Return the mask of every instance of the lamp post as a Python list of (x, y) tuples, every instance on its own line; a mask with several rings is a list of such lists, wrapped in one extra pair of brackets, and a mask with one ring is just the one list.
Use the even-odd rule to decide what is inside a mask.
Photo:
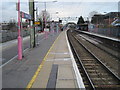
[(45, 4), (49, 3), (53, 2), (53, 3), (58, 1), (54, 1), (42, 2), (37, 1), (34, 3), (44, 3), (45, 9), (45, 14), (43, 11), (43, 19), (45, 23), (45, 25), (44, 23), (45, 27), (43, 27), (43, 32), (44, 30), (45, 32), (45, 37), (47, 40), (48, 36), (48, 32), (45, 30), (44, 29), (46, 29), (46, 24), (47, 21), (46, 16), (46, 12), (47, 10), (46, 9), (47, 5)]
[(60, 12), (54, 12), (56, 13), (51, 13), (50, 16), (51, 21), (50, 26), (50, 31), (54, 36), (54, 24), (55, 26), (54, 20), (52, 20), (53, 15), (52, 17), (53, 14), (58, 14)]
[[(35, 29), (37, 33), (36, 42), (36, 44), (39, 45), (39, 41), (38, 32), (38, 27), (37, 25)], [(36, 10), (36, 20), (38, 23), (38, 8), (37, 6), (35, 12)]]
[[(47, 5), (45, 4), (50, 3), (54, 2), (52, 3), (58, 2), (56, 0), (55, 1), (51, 1), (43, 2), (35, 1), (35, 3), (44, 3), (45, 9), (45, 14), (47, 10)], [(46, 27), (46, 23), (47, 19), (46, 21), (46, 15), (43, 15), (44, 17), (43, 16), (45, 24), (45, 29)]]
[(34, 0), (29, 0), (29, 14), (31, 15), (30, 26), (31, 27), (30, 30), (30, 47), (33, 48), (36, 46), (36, 43), (35, 40), (36, 42), (35, 37), (35, 24), (34, 26), (35, 22), (34, 17), (35, 17), (34, 13), (35, 15), (34, 10)]
[(22, 60), (22, 41), (21, 34), (21, 30), (20, 25), (21, 27), (20, 22), (21, 22), (20, 19), (20, 0), (18, 0), (18, 60)]

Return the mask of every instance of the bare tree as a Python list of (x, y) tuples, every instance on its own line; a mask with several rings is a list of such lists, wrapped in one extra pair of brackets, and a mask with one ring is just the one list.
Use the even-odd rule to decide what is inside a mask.
[(44, 10), (45, 11), (40, 12), (39, 17), (40, 20), (44, 22), (44, 18), (46, 21), (50, 21), (50, 16), (49, 12), (48, 12)]
[(42, 30), (43, 31), (46, 26), (46, 24), (49, 20), (50, 22), (50, 16), (49, 12), (48, 12), (44, 10), (45, 11), (40, 12), (39, 17), (39, 21), (41, 22)]

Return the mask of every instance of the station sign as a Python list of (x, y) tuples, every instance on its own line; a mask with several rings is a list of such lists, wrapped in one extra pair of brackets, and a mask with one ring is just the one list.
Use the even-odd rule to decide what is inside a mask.
[(46, 32), (49, 32), (49, 28), (44, 28), (45, 33)]
[(22, 12), (21, 13), (21, 17), (25, 19), (29, 19), (28, 20), (32, 19), (30, 14), (29, 14)]
[(40, 22), (36, 21), (35, 24), (36, 25), (40, 25)]

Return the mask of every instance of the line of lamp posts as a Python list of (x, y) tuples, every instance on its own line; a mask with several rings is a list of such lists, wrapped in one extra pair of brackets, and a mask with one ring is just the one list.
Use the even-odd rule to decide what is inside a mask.
[[(18, 5), (17, 8), (18, 8), (18, 60), (22, 60), (23, 57), (23, 50), (22, 49), (24, 48), (22, 47), (22, 37), (21, 37), (21, 21), (22, 19), (21, 19), (21, 12), (20, 12), (20, 0), (18, 0)], [(33, 12), (33, 16), (34, 16), (34, 0), (29, 0), (33, 2), (33, 5), (32, 6), (33, 6), (32, 8), (33, 8), (33, 11), (32, 12)], [(45, 11), (46, 11), (46, 4), (47, 2), (36, 2), (36, 3), (44, 3), (45, 4)], [(48, 35), (48, 32), (45, 32), (45, 37), (47, 38), (48, 36), (47, 35)], [(34, 32), (34, 35), (33, 36), (34, 36), (33, 40), (34, 39), (34, 44), (37, 44), (35, 43), (35, 32)], [(46, 29), (46, 17), (45, 17), (45, 29)], [(33, 22), (30, 22), (30, 23), (34, 24), (34, 19)], [(52, 1), (52, 2), (57, 2), (57, 1)], [(37, 11), (36, 11), (36, 15), (37, 15)], [(33, 26), (32, 24), (31, 26)], [(34, 45), (35, 48), (35, 45)], [(30, 38), (32, 38), (30, 37)], [(35, 31), (35, 30), (34, 30)]]

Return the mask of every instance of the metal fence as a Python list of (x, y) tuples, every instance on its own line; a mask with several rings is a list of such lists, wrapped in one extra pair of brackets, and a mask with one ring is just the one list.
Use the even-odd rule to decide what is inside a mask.
[(120, 27), (112, 27), (108, 28), (99, 28), (89, 29), (89, 32), (97, 33), (103, 35), (110, 37), (119, 38), (120, 38)]
[[(0, 32), (2, 35), (1, 40), (0, 38), (0, 43), (1, 43), (15, 39), (17, 39), (18, 35), (18, 32), (14, 32), (6, 30), (1, 30), (1, 32)], [(21, 36), (23, 36), (24, 37), (29, 35), (31, 33), (29, 31), (25, 30), (23, 32), (22, 30)]]

